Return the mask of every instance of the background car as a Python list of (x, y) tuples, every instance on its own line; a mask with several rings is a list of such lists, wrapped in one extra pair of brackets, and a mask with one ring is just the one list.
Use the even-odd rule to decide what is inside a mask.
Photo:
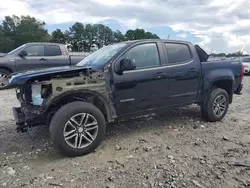
[(57, 43), (39, 42), (34, 42), (32, 43), (27, 43), (22, 45), (17, 48), (6, 54), (0, 54), (0, 90), (8, 88), (8, 82), (7, 77), (12, 73), (44, 68), (48, 68), (62, 66), (70, 66), (76, 64), (86, 57), (86, 55), (71, 55), (66, 46), (67, 45)]
[(244, 73), (249, 75), (250, 73), (250, 56), (242, 58), (242, 63), (244, 67)]

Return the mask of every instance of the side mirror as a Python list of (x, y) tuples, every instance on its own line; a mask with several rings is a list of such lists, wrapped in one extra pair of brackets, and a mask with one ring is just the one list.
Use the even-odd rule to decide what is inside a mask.
[(117, 74), (122, 75), (124, 71), (132, 70), (136, 69), (136, 64), (134, 60), (128, 59), (123, 59), (119, 62), (117, 62), (115, 67)]
[(28, 55), (26, 51), (21, 51), (19, 54), (20, 57), (24, 57)]

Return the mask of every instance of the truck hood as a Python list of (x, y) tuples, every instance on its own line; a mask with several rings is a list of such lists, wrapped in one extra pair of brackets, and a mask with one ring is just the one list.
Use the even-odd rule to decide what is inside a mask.
[(27, 81), (37, 79), (45, 80), (49, 79), (53, 77), (58, 77), (67, 75), (76, 74), (80, 72), (85, 72), (83, 73), (87, 74), (87, 72), (91, 70), (91, 67), (85, 67), (69, 66), (66, 66), (62, 67), (56, 67), (43, 69), (39, 69), (22, 72), (18, 72), (10, 75), (9, 80), (9, 85), (13, 86), (17, 85), (21, 85), (26, 83)]

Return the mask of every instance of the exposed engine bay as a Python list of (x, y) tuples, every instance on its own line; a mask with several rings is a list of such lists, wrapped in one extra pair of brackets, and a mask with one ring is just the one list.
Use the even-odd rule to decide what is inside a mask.
[[(13, 115), (18, 116), (20, 122), (16, 123), (20, 126), (18, 128), (22, 131), (26, 131), (26, 128), (34, 125), (41, 124), (48, 124), (54, 113), (62, 106), (70, 101), (78, 100), (83, 101), (98, 100), (95, 97), (102, 101), (96, 101), (103, 104), (108, 104), (102, 108), (106, 108), (106, 114), (110, 107), (112, 108), (113, 103), (110, 100), (110, 96), (108, 79), (104, 77), (105, 72), (91, 72), (91, 70), (83, 70), (87, 72), (79, 72), (71, 74), (64, 74), (62, 75), (58, 74), (54, 74), (46, 78), (42, 76), (35, 79), (29, 80), (24, 84), (17, 87), (16, 92), (18, 100), (20, 101), (21, 107), (13, 108), (17, 112)], [(32, 118), (36, 116), (36, 119)]]

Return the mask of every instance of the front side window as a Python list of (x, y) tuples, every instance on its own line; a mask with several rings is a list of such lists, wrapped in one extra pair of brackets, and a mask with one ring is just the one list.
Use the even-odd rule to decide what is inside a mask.
[(146, 44), (141, 44), (136, 46), (132, 48), (124, 54), (122, 55), (121, 59), (130, 59), (135, 61), (136, 65), (136, 69), (138, 69), (150, 67), (155, 67), (160, 65), (160, 60), (158, 50), (156, 43), (150, 43)]
[(35, 45), (33, 46), (27, 47), (27, 48), (23, 50), (27, 52), (27, 56), (44, 56), (44, 45)]
[(186, 62), (192, 60), (191, 52), (190, 51), (188, 46), (184, 44), (167, 43), (165, 43), (165, 47), (166, 46), (168, 60), (170, 64), (173, 64)]

